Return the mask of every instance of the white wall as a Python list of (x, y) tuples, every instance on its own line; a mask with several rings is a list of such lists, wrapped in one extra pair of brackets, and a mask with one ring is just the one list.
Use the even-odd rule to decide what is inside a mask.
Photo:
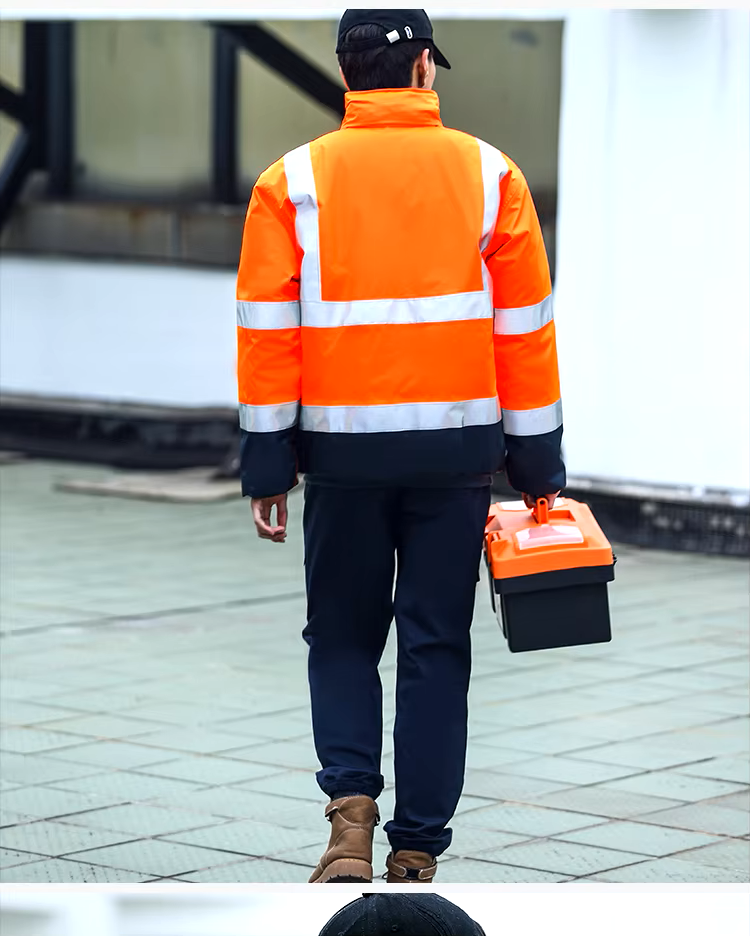
[(236, 353), (235, 274), (173, 267), (6, 257), (0, 260), (0, 387), (5, 392), (183, 406), (237, 406)]
[(556, 306), (563, 385), (566, 454), (570, 474), (661, 483), (746, 489), (749, 485), (750, 409), (748, 324), (750, 320), (749, 149), (748, 11), (673, 10), (637, 11), (576, 10), (569, 13), (564, 36)]

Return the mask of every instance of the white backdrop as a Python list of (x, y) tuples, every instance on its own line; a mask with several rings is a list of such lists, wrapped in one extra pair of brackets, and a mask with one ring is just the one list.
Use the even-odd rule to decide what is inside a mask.
[(750, 191), (748, 187), (750, 102), (748, 38), (750, 12), (721, 10), (575, 10), (568, 15), (564, 36), (556, 302), (563, 389), (566, 457), (571, 475), (744, 489), (749, 487), (750, 407)]
[[(139, 893), (104, 894), (105, 888), (84, 885), (76, 892), (5, 892), (0, 920), (4, 936), (317, 936), (322, 926), (341, 906), (361, 896), (361, 888), (346, 886), (325, 893), (286, 886), (286, 893), (253, 893), (239, 896), (236, 887), (221, 895), (179, 885), (138, 888)], [(724, 885), (720, 892), (708, 885), (694, 885), (664, 892), (654, 885), (579, 884), (566, 890), (548, 885), (527, 885), (520, 890), (512, 886), (437, 889), (447, 898), (461, 907), (483, 926), (488, 936), (502, 936), (510, 931), (536, 936), (553, 932), (559, 936), (631, 936), (634, 932), (649, 936), (675, 931), (682, 936), (703, 936), (707, 933), (719, 933), (723, 936), (745, 936), (750, 916), (746, 896), (741, 885)], [(24, 928), (24, 920), (34, 920), (33, 929)]]

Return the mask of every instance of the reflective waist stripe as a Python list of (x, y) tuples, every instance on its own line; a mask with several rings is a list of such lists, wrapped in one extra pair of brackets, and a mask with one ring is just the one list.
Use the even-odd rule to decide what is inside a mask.
[(299, 301), (287, 302), (253, 302), (237, 300), (237, 325), (246, 328), (267, 330), (297, 327), (300, 325), (300, 305)]
[(494, 309), (494, 333), (500, 335), (517, 335), (531, 333), (541, 328), (553, 320), (553, 312), (552, 295), (533, 305), (517, 308)]
[(465, 426), (492, 425), (500, 422), (501, 416), (497, 398), (457, 402), (409, 403), (363, 406), (301, 406), (300, 427), (306, 431), (349, 433), (368, 433), (461, 428)]
[(529, 436), (541, 434), (553, 431), (562, 425), (562, 405), (560, 399), (556, 402), (547, 406), (533, 409), (518, 411), (503, 409), (502, 413), (504, 429), (507, 434), (522, 436)]
[(489, 295), (482, 291), (459, 294), (421, 298), (362, 300), (347, 302), (302, 302), (302, 325), (315, 328), (390, 324), (412, 324), (428, 322), (442, 322), (488, 318), (493, 314)]
[(239, 403), (239, 415), (241, 428), (249, 432), (273, 432), (289, 428), (296, 423), (299, 407), (299, 401), (295, 402), (257, 406), (243, 403)]

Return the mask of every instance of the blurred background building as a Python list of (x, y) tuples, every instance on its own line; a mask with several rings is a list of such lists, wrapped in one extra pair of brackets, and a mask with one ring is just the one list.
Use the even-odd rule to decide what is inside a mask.
[[(41, 21), (6, 14), (0, 26), (0, 447), (126, 466), (180, 467), (220, 463), (236, 435), (234, 284), (245, 207), (256, 176), (284, 152), (339, 125), (344, 100), (334, 50), (338, 14), (279, 10), (251, 21)], [(454, 69), (437, 77), (445, 124), (476, 134), (509, 154), (525, 171), (538, 208), (553, 269), (565, 413), (565, 449), (572, 489), (600, 499), (599, 516), (618, 539), (746, 553), (750, 432), (749, 13), (741, 10), (640, 10), (482, 11), (468, 7), (429, 11)]]

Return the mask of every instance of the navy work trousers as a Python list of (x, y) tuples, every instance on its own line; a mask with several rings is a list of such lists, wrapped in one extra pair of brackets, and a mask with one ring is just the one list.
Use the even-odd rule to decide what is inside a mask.
[(317, 775), (320, 786), (332, 799), (349, 792), (378, 797), (384, 784), (381, 768), (383, 726), (381, 682), (378, 667), (394, 616), (398, 641), (396, 708), (394, 733), (396, 801), (394, 818), (384, 826), (393, 850), (414, 849), (438, 856), (450, 846), (451, 830), (446, 828), (458, 804), (464, 780), (467, 734), (467, 700), (471, 663), (470, 627), (473, 615), (483, 535), (490, 502), (490, 486), (441, 488), (373, 487), (346, 488), (308, 483), (305, 490), (304, 531), (308, 619), (303, 635), (309, 647), (309, 675), (315, 745), (322, 768)]

